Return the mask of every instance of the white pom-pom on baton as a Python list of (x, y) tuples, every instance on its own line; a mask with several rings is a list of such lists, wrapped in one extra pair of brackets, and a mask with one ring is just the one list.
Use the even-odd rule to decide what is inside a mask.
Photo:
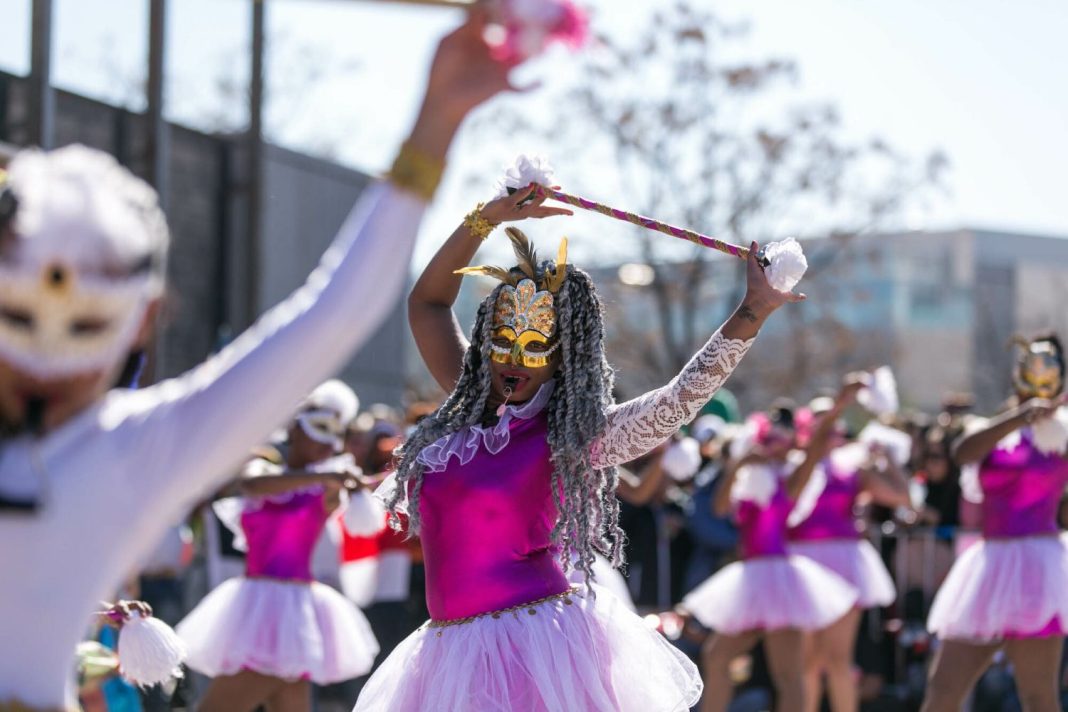
[(769, 263), (765, 268), (765, 273), (769, 284), (779, 292), (790, 292), (799, 282), (807, 270), (808, 264), (800, 244), (796, 239), (791, 237), (784, 240), (767, 244), (762, 253)]
[(507, 167), (503, 176), (497, 181), (495, 198), (502, 197), (533, 184), (549, 187), (553, 186), (553, 168), (545, 156), (538, 154), (527, 155), (521, 153), (515, 160), (513, 164)]
[(701, 463), (700, 447), (696, 439), (690, 437), (686, 437), (669, 445), (661, 458), (660, 465), (664, 472), (675, 481), (684, 481), (693, 477), (699, 470)]
[(175, 677), (182, 677), (181, 665), (186, 656), (185, 646), (173, 629), (157, 618), (134, 611), (123, 623), (119, 634), (118, 649), (120, 672), (126, 680), (143, 688), (164, 683)]
[(386, 528), (386, 511), (380, 500), (367, 490), (363, 489), (350, 493), (348, 502), (343, 515), (343, 521), (345, 529), (350, 535), (360, 537), (368, 537), (373, 536)]

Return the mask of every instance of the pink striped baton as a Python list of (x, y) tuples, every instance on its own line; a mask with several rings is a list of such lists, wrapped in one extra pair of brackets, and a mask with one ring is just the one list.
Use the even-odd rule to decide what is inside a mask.
[(623, 221), (704, 246), (743, 259), (748, 259), (750, 249), (736, 245), (690, 230), (678, 227), (647, 217), (614, 208), (594, 201), (540, 185), (536, 185), (536, 192), (539, 197), (547, 197), (576, 207), (595, 212)]

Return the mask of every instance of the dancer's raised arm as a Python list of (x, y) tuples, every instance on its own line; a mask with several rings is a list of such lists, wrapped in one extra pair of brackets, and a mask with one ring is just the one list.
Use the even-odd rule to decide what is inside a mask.
[(791, 500), (797, 500), (812, 474), (817, 464), (827, 456), (831, 449), (831, 438), (836, 422), (847, 406), (853, 402), (857, 394), (864, 386), (863, 374), (856, 373), (847, 375), (832, 407), (821, 415), (804, 451), (805, 458), (791, 473), (786, 482), (787, 493)]
[(1001, 440), (1020, 429), (1033, 423), (1038, 420), (1051, 417), (1064, 399), (1056, 401), (1038, 397), (1033, 397), (1013, 408), (987, 421), (983, 426), (966, 432), (953, 444), (953, 456), (959, 465), (965, 465), (981, 462), (990, 454)]
[(747, 262), (747, 293), (739, 307), (672, 381), (660, 388), (611, 408), (607, 414), (607, 431), (594, 448), (593, 465), (598, 468), (621, 464), (637, 458), (654, 448), (691, 421), (719, 389), (748, 351), (765, 320), (784, 303), (802, 301), (805, 297), (801, 294), (779, 292), (769, 285), (757, 257), (757, 245), (753, 242)]
[(386, 181), (369, 189), (346, 220), (334, 242), (304, 286), (270, 311), (226, 349), (187, 375), (108, 403), (118, 416), (138, 423), (138, 448), (160, 466), (138, 474), (139, 487), (156, 488), (165, 483), (184, 499), (216, 484), (221, 474), (236, 465), (250, 446), (287, 418), (295, 406), (315, 385), (338, 370), (358, 347), (365, 343), (391, 311), (406, 282), (411, 253), (424, 210), (440, 177), (446, 152), (461, 121), (473, 107), (509, 87), (508, 67), (493, 60), (482, 35), (484, 20), (474, 13), (467, 23), (440, 41), (419, 116)]
[(543, 206), (544, 198), (533, 198), (530, 191), (520, 191), (496, 199), (471, 211), (437, 252), (416, 283), (408, 299), (409, 322), (417, 345), (429, 370), (441, 387), (448, 392), (452, 390), (462, 370), (462, 361), (468, 342), (452, 308), (459, 293), (462, 277), (457, 270), (467, 266), (492, 230), (502, 223), (522, 220), (572, 214), (572, 210)]

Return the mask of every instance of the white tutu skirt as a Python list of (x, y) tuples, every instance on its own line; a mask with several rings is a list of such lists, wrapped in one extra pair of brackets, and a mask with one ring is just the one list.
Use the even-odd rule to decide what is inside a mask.
[(942, 638), (979, 642), (990, 642), (1010, 638), (1044, 637), (1064, 634), (1068, 629), (1068, 535), (1031, 537), (1015, 539), (981, 540), (966, 550), (954, 564), (934, 599), (927, 623), (929, 631)]
[(890, 605), (896, 597), (896, 587), (886, 567), (871, 543), (864, 539), (851, 540), (839, 539), (820, 541), (803, 541), (791, 543), (790, 552), (811, 559), (836, 574), (854, 587), (858, 593), (857, 606), (862, 608), (883, 607)]
[(328, 684), (362, 676), (372, 668), (379, 646), (364, 615), (338, 592), (318, 582), (304, 583), (242, 577), (228, 580), (212, 591), (175, 629), (188, 647), (187, 666), (209, 677), (231, 675), (247, 670), (288, 680), (310, 680), (318, 684)]
[(729, 564), (684, 597), (681, 606), (705, 626), (717, 632), (733, 634), (756, 630), (775, 630), (789, 628), (816, 630), (826, 627), (846, 614), (857, 602), (857, 591), (842, 578), (809, 559), (796, 555), (754, 558)]
[[(602, 589), (606, 590), (619, 599), (632, 613), (637, 611), (626, 580), (620, 571), (612, 567), (611, 563), (604, 557), (598, 554), (595, 558), (592, 569), (597, 585)], [(573, 584), (580, 585), (584, 584), (585, 578), (581, 570), (574, 568), (569, 572), (569, 579)]]
[(594, 597), (584, 590), (518, 610), (480, 617), (470, 622), (442, 627), (424, 626), (403, 641), (370, 678), (356, 704), (356, 712), (510, 712), (517, 709), (526, 712), (685, 712), (701, 698), (702, 682), (696, 666), (614, 596), (602, 590)]

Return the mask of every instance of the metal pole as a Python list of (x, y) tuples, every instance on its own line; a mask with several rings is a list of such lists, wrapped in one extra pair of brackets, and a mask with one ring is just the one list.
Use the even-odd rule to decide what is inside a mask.
[(895, 531), (895, 544), (897, 597), (902, 615), (902, 627), (899, 631), (894, 647), (895, 663), (895, 682), (899, 684), (906, 684), (907, 680), (905, 668), (907, 658), (905, 649), (901, 643), (900, 635), (908, 621), (906, 613), (907, 604), (906, 597), (908, 586), (909, 560), (911, 553), (912, 534), (899, 526)]
[(150, 21), (149, 26), (147, 99), (147, 178), (159, 194), (161, 205), (165, 211), (168, 206), (168, 197), (169, 136), (163, 114), (164, 110), (164, 97), (166, 42), (166, 0), (149, 0)]
[(249, 123), (247, 139), (248, 161), (248, 238), (246, 248), (247, 287), (246, 298), (246, 320), (250, 325), (259, 313), (259, 281), (261, 265), (261, 229), (263, 129), (264, 66), (265, 44), (266, 0), (252, 0), (252, 21)]
[[(169, 207), (169, 177), (170, 155), (169, 131), (164, 119), (164, 94), (166, 63), (166, 0), (149, 0), (149, 19), (146, 130), (147, 134), (146, 177), (156, 190), (161, 208), (166, 212)], [(149, 346), (144, 377), (148, 383), (155, 382), (160, 374), (166, 374), (165, 356), (167, 352), (162, 328), (157, 330), (155, 338)]]
[(31, 27), (31, 61), (29, 83), (28, 144), (47, 149), (54, 146), (54, 97), (50, 83), (51, 69), (52, 23), (53, 8), (51, 0), (33, 0)]

